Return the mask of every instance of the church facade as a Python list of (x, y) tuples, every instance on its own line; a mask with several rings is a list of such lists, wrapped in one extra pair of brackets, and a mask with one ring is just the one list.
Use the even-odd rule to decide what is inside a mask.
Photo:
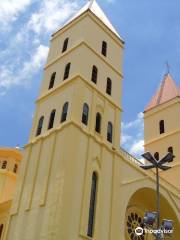
[[(146, 211), (156, 211), (155, 198), (156, 193), (155, 186), (155, 175), (153, 171), (144, 172), (139, 166), (141, 163), (128, 153), (119, 147), (121, 132), (120, 126), (122, 111), (121, 101), (122, 97), (122, 66), (124, 42), (95, 0), (90, 1), (71, 19), (58, 31), (52, 35), (50, 48), (39, 96), (36, 102), (36, 109), (33, 121), (29, 142), (25, 145), (23, 159), (20, 169), (18, 183), (10, 216), (3, 236), (3, 240), (109, 240), (153, 240), (153, 235), (144, 233), (140, 236), (135, 235), (135, 228), (143, 226), (143, 218)], [(168, 176), (161, 176), (161, 219), (172, 219), (174, 223), (174, 230), (173, 239), (178, 240), (180, 235), (180, 198), (178, 184), (178, 170), (173, 170), (173, 180)], [(151, 119), (156, 113), (155, 106), (151, 103), (149, 108), (145, 110), (145, 148), (150, 151), (162, 151), (154, 148), (153, 142), (158, 136), (148, 130)], [(178, 167), (178, 147), (174, 146), (176, 163)], [(178, 109), (179, 99), (176, 95), (177, 105)], [(165, 153), (165, 147), (161, 153)], [(163, 144), (159, 141), (159, 146)], [(167, 147), (172, 147), (170, 143)]]

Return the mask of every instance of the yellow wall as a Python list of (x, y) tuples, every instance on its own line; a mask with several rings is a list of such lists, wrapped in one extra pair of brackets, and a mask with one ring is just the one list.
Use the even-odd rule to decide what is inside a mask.
[[(64, 40), (68, 37), (70, 37), (69, 42), (69, 48), (72, 48), (78, 44), (83, 41), (87, 43), (97, 54), (101, 54), (101, 48), (103, 39), (108, 43), (108, 53), (105, 59), (110, 63), (119, 71), (122, 72), (122, 56), (123, 52), (122, 49), (123, 45), (121, 41), (105, 27), (103, 25), (93, 14), (86, 13), (69, 25), (65, 26), (62, 30), (53, 35), (51, 42), (50, 50), (49, 55), (47, 61), (48, 64), (54, 60), (62, 55), (62, 48)], [(88, 31), (84, 31), (87, 30), (88, 25)]]
[[(162, 177), (167, 180), (176, 187), (180, 189), (180, 172), (178, 171), (180, 164), (180, 150), (179, 146), (180, 134), (180, 102), (179, 98), (175, 98), (170, 101), (160, 105), (144, 113), (144, 130), (145, 150), (150, 152), (154, 154), (155, 152), (159, 152), (160, 158), (164, 157), (168, 152), (168, 148), (173, 146), (173, 151), (175, 156), (174, 161), (170, 164), (173, 168), (169, 171), (161, 173)], [(160, 120), (164, 120), (165, 126), (165, 133), (161, 134), (159, 132), (159, 124)]]
[[(0, 148), (0, 225), (3, 224), (3, 232), (1, 237), (3, 237), (5, 231), (6, 225), (9, 215), (9, 213), (15, 189), (17, 177), (17, 173), (14, 172), (14, 167), (16, 163), (19, 166), (22, 156), (19, 150), (8, 148)], [(5, 169), (2, 168), (4, 160), (5, 161), (7, 161), (7, 165)]]

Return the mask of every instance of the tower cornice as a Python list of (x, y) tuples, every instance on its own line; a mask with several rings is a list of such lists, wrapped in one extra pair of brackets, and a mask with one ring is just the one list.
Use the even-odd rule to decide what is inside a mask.
[(43, 101), (49, 97), (50, 96), (54, 95), (59, 91), (65, 87), (67, 85), (71, 84), (75, 81), (81, 80), (99, 94), (105, 98), (103, 99), (105, 99), (116, 108), (120, 111), (122, 112), (123, 111), (121, 107), (114, 102), (116, 101), (114, 101), (109, 97), (97, 88), (96, 89), (96, 85), (95, 87), (94, 84), (88, 81), (81, 76), (79, 75), (75, 75), (73, 76), (67, 81), (61, 83), (60, 85), (53, 89), (53, 91), (49, 91), (43, 95), (39, 97), (36, 101), (36, 103), (39, 103)]
[(87, 47), (107, 65), (121, 77), (122, 80), (123, 78), (123, 76), (121, 72), (115, 68), (115, 67), (102, 57), (102, 55), (98, 53), (84, 41), (82, 41), (80, 42), (75, 45), (70, 49), (68, 50), (63, 54), (59, 56), (49, 63), (45, 65), (47, 66), (44, 67), (45, 70), (56, 62), (61, 59), (65, 56), (69, 54), (71, 52), (78, 48), (79, 46), (83, 45)]
[(144, 111), (144, 118), (146, 118), (155, 114), (158, 112), (160, 112), (166, 109), (171, 107), (172, 106), (176, 104), (179, 104), (180, 102), (180, 97), (178, 96), (166, 102), (159, 105), (158, 106), (151, 109), (147, 111)]

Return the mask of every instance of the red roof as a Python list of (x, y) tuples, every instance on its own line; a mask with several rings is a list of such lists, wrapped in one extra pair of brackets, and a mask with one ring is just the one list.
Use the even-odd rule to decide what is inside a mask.
[(175, 98), (180, 96), (180, 88), (178, 87), (173, 79), (170, 74), (166, 74), (160, 86), (160, 87), (156, 93), (153, 97), (152, 99), (145, 109), (145, 111), (147, 111), (157, 106)]

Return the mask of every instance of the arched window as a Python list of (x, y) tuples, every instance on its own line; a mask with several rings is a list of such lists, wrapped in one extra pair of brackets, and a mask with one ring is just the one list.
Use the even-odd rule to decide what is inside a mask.
[(101, 115), (102, 114), (98, 113), (96, 115), (96, 123), (95, 128), (96, 132), (100, 133), (101, 131)]
[(62, 53), (66, 51), (67, 50), (69, 38), (66, 38), (64, 41), (62, 51)]
[(85, 103), (83, 106), (82, 120), (82, 124), (83, 122), (86, 126), (88, 123), (89, 110), (89, 106)]
[(161, 120), (159, 123), (159, 128), (160, 134), (163, 134), (165, 132), (164, 121), (165, 120)]
[(6, 160), (2, 162), (2, 169), (6, 169), (7, 167), (7, 161)]
[[(173, 155), (173, 159), (175, 158), (174, 153), (173, 147), (172, 146), (168, 148), (168, 152), (169, 152)], [(169, 162), (171, 162), (170, 160)], [(172, 160), (172, 161), (173, 161), (174, 160)]]
[(16, 165), (15, 163), (13, 171), (15, 173), (17, 173), (18, 167), (17, 163)]
[(154, 157), (158, 162), (159, 158), (159, 153), (157, 151), (154, 155)]
[(107, 94), (111, 95), (112, 87), (112, 82), (110, 78), (107, 78), (106, 92)]
[(50, 116), (49, 122), (48, 129), (52, 129), (53, 127), (55, 118), (56, 110), (53, 110), (50, 115)]
[(92, 177), (91, 189), (90, 202), (89, 210), (89, 214), (88, 225), (87, 234), (89, 237), (93, 237), (95, 217), (96, 200), (97, 198), (97, 182), (98, 180), (97, 175), (94, 171)]
[(1, 240), (3, 229), (4, 225), (2, 224), (0, 224), (0, 238)]
[(92, 69), (92, 72), (91, 81), (96, 84), (97, 83), (97, 79), (98, 71), (97, 67), (94, 65)]
[(67, 117), (68, 109), (68, 105), (69, 105), (67, 101), (63, 106), (61, 118), (61, 123), (66, 121)]
[(70, 69), (71, 63), (68, 63), (65, 68), (64, 75), (64, 80), (66, 80), (69, 76)]
[(41, 116), (39, 120), (37, 129), (36, 134), (36, 136), (39, 136), (41, 134), (44, 120), (44, 116)]
[(113, 126), (111, 122), (108, 122), (107, 133), (107, 141), (108, 141), (112, 143), (113, 130)]
[(107, 42), (103, 41), (102, 44), (102, 55), (107, 56)]
[(56, 72), (54, 72), (51, 76), (50, 82), (49, 85), (49, 89), (53, 88), (55, 80), (56, 74)]
[(168, 148), (168, 152), (169, 152), (173, 154), (173, 147), (172, 146)]

